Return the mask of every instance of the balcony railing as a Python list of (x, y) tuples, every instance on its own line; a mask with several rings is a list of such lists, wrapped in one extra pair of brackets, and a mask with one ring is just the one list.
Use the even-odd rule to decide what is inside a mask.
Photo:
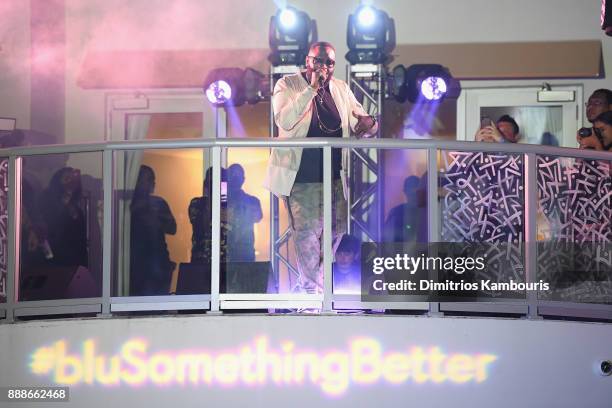
[[(333, 218), (335, 212), (332, 149), (345, 149), (361, 160), (351, 160), (349, 211), (349, 231), (361, 242), (390, 240), (385, 221), (392, 205), (402, 203), (402, 183), (407, 176), (418, 176), (415, 231), (407, 240), (423, 242), (510, 242), (522, 245), (520, 273), (525, 282), (537, 282), (541, 277), (567, 283), (567, 277), (559, 277), (560, 266), (546, 264), (546, 243), (596, 244), (600, 265), (610, 265), (610, 242), (612, 238), (612, 178), (610, 153), (544, 146), (424, 140), (352, 139), (247, 139), (166, 140), (26, 147), (0, 150), (1, 217), (8, 222), (0, 227), (2, 237), (0, 321), (8, 322), (20, 317), (83, 313), (103, 316), (130, 311), (196, 310), (218, 313), (228, 309), (267, 310), (314, 308), (326, 312), (349, 309), (376, 310), (401, 310), (439, 315), (445, 313), (486, 313), (530, 316), (568, 316), (612, 320), (612, 278), (606, 269), (595, 278), (573, 282), (553, 293), (529, 292), (525, 295), (508, 298), (491, 293), (469, 302), (424, 301), (418, 297), (405, 296), (399, 301), (367, 301), (357, 293), (346, 294), (334, 289)], [(299, 268), (290, 265), (295, 257), (291, 240), (283, 208), (261, 186), (263, 167), (248, 167), (245, 178), (252, 179), (250, 195), (255, 188), (270, 210), (265, 223), (269, 233), (255, 233), (260, 253), (253, 255), (272, 266), (271, 278), (261, 293), (246, 293), (244, 284), (237, 293), (229, 288), (224, 229), (227, 219), (222, 170), (228, 163), (228, 154), (234, 156), (237, 163), (248, 163), (257, 151), (265, 160), (270, 148), (294, 148), (323, 149), (323, 290), (321, 294), (296, 293), (295, 276)], [(203, 289), (187, 295), (175, 288), (189, 273), (186, 251), (190, 248), (186, 208), (173, 208), (182, 234), (169, 250), (180, 253), (182, 264), (173, 266), (175, 294), (135, 292), (133, 256), (136, 250), (132, 239), (134, 190), (141, 164), (150, 164), (156, 171), (157, 186), (182, 194), (195, 194), (180, 188), (195, 174), (190, 186), (200, 183), (207, 167), (212, 167), (209, 229), (205, 228), (204, 249), (210, 254), (194, 279), (207, 275)], [(45, 254), (45, 246), (52, 240), (65, 243), (62, 248), (73, 256), (79, 246), (78, 233), (68, 230), (53, 238), (52, 223), (62, 216), (83, 217), (86, 263), (81, 269), (55, 263), (61, 254)], [(85, 211), (64, 215), (65, 208), (52, 212), (51, 186), (58, 183), (69, 189), (71, 177), (55, 170), (67, 168), (81, 170), (72, 176), (78, 179), (79, 201), (73, 208), (89, 208)], [(41, 247), (44, 259), (31, 259), (28, 250)], [(242, 279), (246, 274), (236, 272), (233, 279)], [(242, 261), (242, 269), (249, 269), (248, 261)], [(35, 219), (47, 213), (45, 222)], [(71, 193), (59, 198), (67, 202)]]

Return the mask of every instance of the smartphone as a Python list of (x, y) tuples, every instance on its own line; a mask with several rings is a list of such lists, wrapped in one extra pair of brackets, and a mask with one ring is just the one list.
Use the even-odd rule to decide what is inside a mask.
[(221, 201), (222, 203), (226, 203), (227, 201), (227, 182), (221, 182), (221, 190), (220, 188)]
[(584, 128), (580, 128), (578, 132), (579, 136), (582, 138), (590, 137), (592, 135), (592, 131), (591, 128), (583, 127)]
[(492, 121), (489, 117), (485, 116), (481, 118), (480, 127), (482, 129), (488, 126), (492, 126)]

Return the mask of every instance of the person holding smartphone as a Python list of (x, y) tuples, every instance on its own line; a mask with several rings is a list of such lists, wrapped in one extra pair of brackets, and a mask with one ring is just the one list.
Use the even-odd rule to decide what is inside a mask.
[(593, 130), (595, 134), (597, 142), (593, 146), (595, 150), (612, 151), (612, 110), (601, 113), (601, 114), (597, 116), (593, 122)]
[[(612, 111), (612, 91), (608, 89), (598, 89), (591, 95), (585, 105), (586, 109), (586, 116), (588, 121), (593, 124), (597, 118), (604, 113)], [(580, 149), (584, 149), (605, 150), (600, 136), (598, 136), (595, 125), (592, 128), (584, 127), (578, 130), (576, 138)]]
[(475, 136), (475, 140), (481, 142), (515, 143), (517, 143), (520, 138), (520, 129), (515, 119), (508, 115), (502, 115), (495, 124), (489, 117), (484, 117), (481, 121), (481, 125)]

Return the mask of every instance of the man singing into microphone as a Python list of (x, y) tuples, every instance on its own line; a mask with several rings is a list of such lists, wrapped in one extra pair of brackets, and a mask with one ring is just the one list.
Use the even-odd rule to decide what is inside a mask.
[[(374, 135), (378, 128), (376, 119), (368, 115), (345, 82), (333, 77), (336, 56), (334, 47), (325, 41), (312, 44), (306, 59), (306, 70), (297, 74), (285, 76), (276, 83), (272, 99), (275, 121), (281, 138), (322, 137), (350, 137), (351, 132), (357, 137)], [(288, 212), (295, 245), (300, 276), (299, 287), (305, 293), (322, 293), (322, 250), (321, 246), (323, 227), (323, 149), (274, 148), (268, 166), (265, 185), (271, 192), (284, 199)], [(346, 174), (349, 152), (333, 149), (332, 155), (334, 243), (338, 242), (346, 228)]]

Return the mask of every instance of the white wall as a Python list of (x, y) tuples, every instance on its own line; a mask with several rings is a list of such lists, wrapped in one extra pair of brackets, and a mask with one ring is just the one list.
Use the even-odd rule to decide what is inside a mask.
[[(64, 381), (71, 381), (68, 407), (348, 407), (487, 407), (598, 408), (609, 407), (612, 399), (612, 376), (603, 377), (593, 367), (600, 361), (612, 358), (612, 326), (608, 324), (473, 318), (431, 318), (400, 316), (231, 316), (186, 316), (147, 318), (124, 318), (34, 322), (0, 325), (0, 386), (53, 386), (64, 376)], [(286, 363), (280, 382), (273, 381), (269, 356), (250, 360), (242, 351), (247, 347), (253, 352), (256, 338), (267, 337), (267, 346), (260, 348), (264, 357), (273, 352), (282, 358), (310, 351), (318, 355), (318, 379), (307, 374), (300, 385), (293, 373), (298, 364)], [(212, 382), (208, 385), (200, 375), (195, 384), (179, 382), (177, 358), (190, 353), (189, 362), (197, 362), (196, 355), (207, 354), (217, 361)], [(100, 383), (102, 375), (91, 370), (94, 356), (106, 355), (104, 372), (109, 373), (108, 356), (119, 355), (122, 373), (114, 385)], [(376, 365), (382, 356), (410, 355), (416, 346), (430, 358), (391, 365)], [(463, 369), (450, 374), (447, 363), (450, 355), (463, 355)], [(246, 385), (247, 373), (264, 364), (269, 368), (260, 377)], [(475, 356), (487, 362), (480, 376), (466, 375), (473, 372)], [(133, 340), (144, 348), (127, 354), (120, 352), (126, 343)], [(438, 348), (439, 363), (431, 358), (432, 348)], [(154, 362), (157, 369), (142, 371), (143, 367)], [(57, 342), (64, 340), (65, 352), (58, 349)], [(27, 406), (16, 402), (5, 406)], [(93, 341), (85, 348), (85, 340)]]
[[(220, 1), (214, 0), (132, 0), (127, 2), (120, 0), (66, 0), (66, 142), (100, 141), (104, 136), (104, 90), (82, 90), (76, 83), (80, 67), (87, 52), (93, 50), (152, 49), (253, 48), (267, 48), (268, 22), (281, 0)], [(600, 0), (460, 0), (373, 0), (373, 4), (385, 10), (396, 20), (397, 43), (450, 43), (602, 39), (605, 67), (612, 67), (612, 38), (605, 36), (599, 28)], [(29, 14), (27, 1), (5, 0), (0, 5), (1, 35), (0, 67), (4, 70), (0, 80), (0, 116), (17, 116), (21, 127), (29, 126), (29, 66), (22, 64), (29, 58)], [(299, 0), (290, 2), (317, 20), (320, 39), (330, 41), (336, 45), (341, 63), (346, 52), (346, 24), (348, 15), (358, 6), (358, 0)], [(598, 87), (612, 87), (611, 79), (585, 80), (553, 81), (553, 83), (584, 83), (586, 97)], [(462, 86), (476, 86), (538, 84), (542, 81), (502, 81), (476, 82), (472, 81)], [(338, 77), (345, 78), (345, 64), (339, 63), (336, 69)], [(117, 74), (121, 72), (121, 61), (117, 61)]]
[[(67, 0), (67, 57), (72, 63), (68, 65), (67, 80), (67, 113), (66, 124), (67, 140), (78, 141), (103, 140), (104, 91), (81, 90), (75, 83), (82, 61), (89, 50), (184, 50), (226, 48), (268, 48), (268, 21), (277, 8), (272, 1), (250, 1), (230, 0), (226, 1), (196, 0), (170, 1), (156, 0), (132, 0), (128, 2), (120, 0), (97, 0), (93, 1)], [(117, 74), (121, 72), (121, 61), (117, 61)], [(202, 82), (207, 73), (202, 72)]]
[(30, 15), (28, 3), (21, 0), (2, 0), (0, 4), (0, 117), (9, 117), (17, 119), (17, 127), (24, 129), (30, 129), (30, 68), (29, 64), (30, 54)]

